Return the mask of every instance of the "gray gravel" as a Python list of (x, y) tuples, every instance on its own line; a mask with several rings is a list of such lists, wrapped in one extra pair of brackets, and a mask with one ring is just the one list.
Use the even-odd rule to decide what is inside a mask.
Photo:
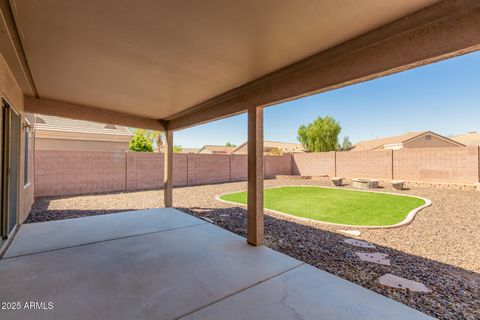
[[(388, 254), (391, 260), (391, 267), (362, 262), (353, 254), (358, 249), (342, 242), (347, 237), (337, 231), (341, 228), (317, 223), (300, 222), (268, 213), (265, 220), (265, 245), (403, 303), (430, 315), (443, 319), (480, 319), (480, 192), (471, 190), (436, 189), (431, 187), (412, 186), (410, 190), (398, 191), (386, 186), (380, 191), (397, 192), (425, 197), (432, 200), (433, 206), (422, 210), (410, 225), (394, 229), (364, 230), (358, 238), (375, 244), (379, 252)], [(163, 206), (163, 190), (92, 195), (72, 197), (38, 198), (35, 202), (27, 222), (44, 221), (157, 207)], [(195, 216), (208, 218), (217, 225), (245, 237), (246, 223), (245, 209), (216, 201), (214, 195), (225, 192), (246, 190), (246, 182), (231, 183), (180, 188), (174, 189), (174, 206)], [(386, 272), (423, 283), (432, 291), (428, 293), (417, 293), (380, 286), (377, 279)], [(265, 180), (265, 186), (296, 184), (324, 185), (328, 182), (309, 180)]]

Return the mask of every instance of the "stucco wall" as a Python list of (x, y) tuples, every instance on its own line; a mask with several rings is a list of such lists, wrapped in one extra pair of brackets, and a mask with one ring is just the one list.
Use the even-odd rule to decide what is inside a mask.
[[(25, 115), (23, 111), (24, 107), (24, 98), (20, 88), (3, 57), (0, 54), (0, 96), (8, 102), (10, 106), (20, 113), (21, 119), (21, 125), (22, 127), (19, 133), (20, 137), (19, 185), (18, 195), (19, 201), (19, 210), (18, 217), (19, 223), (22, 223), (26, 218), (29, 212), (34, 199), (33, 182), (34, 178), (33, 171), (31, 177), (32, 184), (24, 185), (24, 159), (25, 155), (24, 148), (24, 134), (23, 125), (25, 122)], [(1, 120), (0, 122), (0, 139), (3, 139), (1, 133), (3, 130)], [(30, 145), (34, 144), (31, 137), (30, 141)]]
[(92, 141), (78, 140), (56, 139), (52, 139), (42, 138), (36, 137), (36, 150), (74, 150), (97, 151), (127, 151), (128, 149), (129, 142)]
[[(458, 147), (458, 145), (451, 141), (446, 140), (431, 134), (427, 133), (423, 135), (422, 135), (403, 144), (404, 148), (441, 148)], [(426, 138), (429, 134), (431, 138), (428, 141)]]

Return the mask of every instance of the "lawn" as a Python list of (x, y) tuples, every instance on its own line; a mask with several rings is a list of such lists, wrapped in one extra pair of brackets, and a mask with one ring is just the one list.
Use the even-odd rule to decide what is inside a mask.
[[(304, 187), (293, 186), (289, 187), (271, 188), (264, 190), (264, 207), (273, 210), (300, 217), (327, 222), (351, 225), (375, 226), (392, 225), (403, 221), (410, 211), (425, 204), (424, 200), (415, 197), (369, 192), (356, 191), (341, 189), (314, 187)], [(220, 196), (222, 200), (243, 204), (247, 204), (247, 192), (240, 192)]]

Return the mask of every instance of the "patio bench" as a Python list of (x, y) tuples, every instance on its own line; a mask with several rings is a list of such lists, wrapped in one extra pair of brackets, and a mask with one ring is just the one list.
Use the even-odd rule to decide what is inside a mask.
[(395, 180), (391, 181), (391, 184), (394, 189), (399, 190), (403, 190), (405, 181), (401, 180)]
[(343, 180), (346, 178), (342, 177), (332, 177), (331, 179), (332, 183), (336, 186), (342, 186), (343, 184)]

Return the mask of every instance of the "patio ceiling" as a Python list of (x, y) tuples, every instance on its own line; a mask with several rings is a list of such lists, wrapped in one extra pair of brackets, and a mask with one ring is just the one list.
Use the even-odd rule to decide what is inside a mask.
[[(121, 1), (117, 0), (87, 1), (46, 0), (42, 1), (9, 0), (15, 23), (8, 30), (15, 41), (15, 31), (22, 44), (16, 46), (20, 61), (24, 54), (23, 68), (25, 81), (19, 81), (25, 94), (39, 99), (26, 101), (26, 110), (82, 118), (89, 113), (98, 115), (106, 109), (102, 122), (111, 117), (113, 123), (134, 115), (138, 125), (145, 121), (147, 126), (154, 126), (160, 120), (161, 126), (177, 129), (244, 111), (253, 103), (266, 105), (381, 75), (457, 51), (478, 43), (477, 38), (456, 33), (469, 28), (460, 22), (472, 23), (467, 18), (478, 18), (478, 2), (469, 0), (447, 1), (417, 12), (439, 1), (433, 0), (407, 0), (399, 1), (365, 0), (326, 1), (306, 0), (301, 2), (272, 0), (252, 1)], [(434, 33), (442, 37), (441, 47), (406, 47), (417, 54), (404, 55), (407, 40), (414, 46), (416, 40), (424, 43)], [(387, 52), (393, 56), (384, 58), (391, 63), (383, 66), (379, 55)], [(345, 73), (355, 71), (355, 63), (369, 67), (356, 74)], [(463, 13), (469, 17), (450, 19), (450, 15)], [(458, 36), (457, 44), (449, 45), (452, 35)], [(273, 94), (264, 91), (274, 86), (280, 88)], [(461, 24), (454, 30), (448, 23)], [(328, 64), (342, 55), (345, 59)], [(332, 70), (343, 78), (332, 77)], [(357, 51), (352, 59), (348, 54)], [(448, 29), (451, 34), (441, 34)]]

